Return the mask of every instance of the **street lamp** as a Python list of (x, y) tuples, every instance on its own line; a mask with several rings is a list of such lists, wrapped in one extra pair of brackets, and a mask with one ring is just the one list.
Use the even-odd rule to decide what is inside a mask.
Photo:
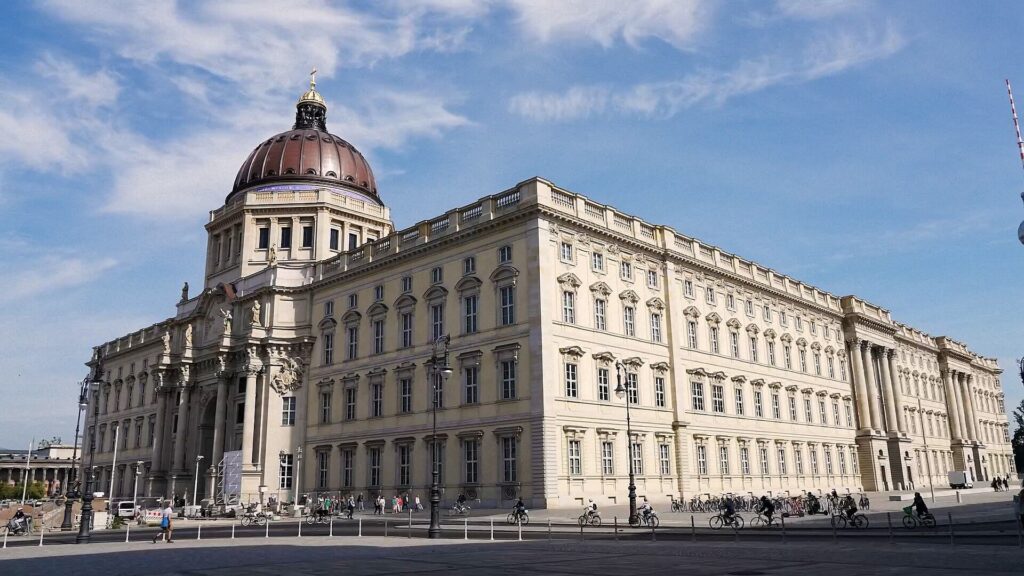
[[(445, 334), (435, 340), (431, 357), (427, 362), (432, 376), (431, 380), (432, 398), (432, 434), (431, 438), (432, 480), (430, 496), (431, 511), (428, 538), (437, 539), (441, 537), (440, 520), (440, 498), (437, 441), (437, 409), (443, 393), (444, 382), (454, 373), (448, 361), (450, 336)], [(439, 387), (437, 375), (443, 377)]]
[(626, 399), (627, 446), (627, 453), (629, 465), (629, 483), (628, 488), (629, 510), (629, 522), (631, 525), (637, 523), (636, 492), (634, 466), (633, 462), (631, 424), (629, 408), (630, 400), (628, 397), (627, 390), (622, 381), (622, 374), (624, 370), (624, 365), (617, 360), (616, 365), (617, 385), (614, 392), (619, 399)]
[(197, 499), (197, 495), (198, 479), (200, 462), (204, 459), (204, 455), (196, 455), (196, 464), (194, 480), (194, 486), (192, 502), (192, 512), (195, 516), (195, 508)]
[(137, 505), (138, 483), (138, 479), (141, 474), (142, 467), (144, 463), (141, 459), (135, 463), (134, 485), (133, 490), (133, 513), (137, 513)]
[[(82, 505), (79, 532), (76, 536), (76, 544), (89, 543), (91, 538), (91, 530), (93, 519), (93, 510), (92, 505), (93, 497), (93, 484), (95, 476), (95, 471), (93, 465), (95, 450), (95, 434), (90, 434), (88, 474), (86, 478), (85, 492), (82, 497)], [(97, 350), (97, 359), (93, 374), (86, 380), (86, 394), (93, 383), (98, 385), (103, 384), (102, 359), (102, 353)]]
[(78, 404), (79, 408), (73, 445), (73, 452), (71, 464), (71, 470), (68, 476), (68, 480), (64, 488), (65, 504), (65, 508), (63, 520), (61, 526), (61, 530), (71, 530), (73, 527), (73, 502), (69, 493), (69, 487), (75, 482), (77, 469), (77, 452), (82, 412), (88, 407), (88, 401), (89, 379), (87, 378), (80, 383), (80, 392)]

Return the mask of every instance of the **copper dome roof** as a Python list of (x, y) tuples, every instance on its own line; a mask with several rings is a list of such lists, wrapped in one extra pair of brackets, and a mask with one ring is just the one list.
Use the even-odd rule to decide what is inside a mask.
[(315, 89), (315, 83), (311, 83), (311, 88), (300, 99), (297, 105), (296, 121), (293, 129), (274, 136), (259, 144), (248, 157), (239, 169), (231, 193), (226, 197), (226, 202), (231, 200), (237, 193), (258, 185), (291, 182), (308, 182), (344, 186), (366, 194), (379, 203), (375, 181), (371, 168), (362, 154), (346, 141), (326, 131), (326, 105)]

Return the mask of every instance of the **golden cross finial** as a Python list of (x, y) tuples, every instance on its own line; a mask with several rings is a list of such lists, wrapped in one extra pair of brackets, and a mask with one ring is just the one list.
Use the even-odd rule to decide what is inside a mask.
[(316, 84), (315, 77), (318, 71), (316, 67), (314, 66), (311, 71), (310, 74), (310, 85), (311, 89), (315, 89)]

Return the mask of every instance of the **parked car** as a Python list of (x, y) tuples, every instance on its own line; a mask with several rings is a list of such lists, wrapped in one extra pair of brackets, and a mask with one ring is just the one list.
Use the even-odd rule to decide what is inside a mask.
[(950, 487), (954, 489), (973, 488), (973, 477), (970, 470), (964, 471), (952, 471), (948, 472), (948, 479)]
[(116, 515), (123, 518), (134, 518), (136, 511), (136, 507), (134, 503), (130, 501), (122, 501), (117, 503), (116, 508)]

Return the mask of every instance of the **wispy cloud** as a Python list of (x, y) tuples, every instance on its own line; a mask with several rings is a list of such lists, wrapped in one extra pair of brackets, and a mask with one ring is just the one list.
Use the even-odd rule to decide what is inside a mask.
[(511, 112), (535, 121), (571, 121), (607, 113), (628, 114), (646, 117), (669, 117), (696, 105), (720, 106), (735, 97), (756, 92), (777, 85), (803, 83), (836, 74), (871, 61), (888, 57), (902, 49), (905, 44), (903, 36), (891, 25), (881, 30), (843, 31), (820, 36), (807, 44), (799, 57), (776, 55), (742, 61), (730, 70), (708, 70), (691, 74), (679, 80), (642, 83), (623, 88), (604, 85), (573, 86), (562, 92), (544, 92), (532, 91), (514, 95), (508, 103)]
[(5, 289), (0, 294), (0, 302), (9, 303), (51, 294), (60, 290), (80, 286), (96, 280), (105, 272), (114, 267), (117, 263), (114, 259), (106, 257), (94, 259), (78, 256), (48, 255), (34, 259), (23, 267), (16, 266), (8, 268)]

